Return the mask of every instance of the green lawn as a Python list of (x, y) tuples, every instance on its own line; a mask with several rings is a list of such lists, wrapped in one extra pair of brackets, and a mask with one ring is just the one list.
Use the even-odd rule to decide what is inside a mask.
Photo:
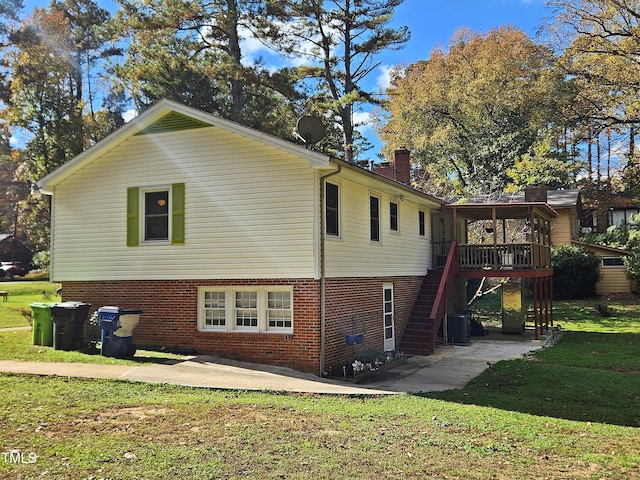
[(0, 328), (14, 327), (19, 326), (29, 326), (30, 322), (31, 310), (29, 306), (33, 303), (52, 303), (61, 300), (55, 294), (56, 290), (60, 285), (55, 283), (38, 281), (3, 281), (0, 281), (0, 290), (8, 292), (7, 302), (0, 300)]
[[(596, 301), (555, 304), (566, 332), (557, 344), (521, 360), (499, 362), (461, 390), (428, 394), (367, 397), (292, 395), (238, 391), (218, 391), (163, 385), (34, 376), (0, 375), (0, 440), (5, 456), (0, 458), (0, 478), (113, 479), (215, 479), (219, 478), (290, 479), (396, 478), (401, 479), (640, 479), (640, 327), (634, 301), (609, 302), (609, 318), (596, 315)], [(0, 357), (43, 355), (24, 352), (46, 349), (20, 341), (4, 332), (0, 333)], [(59, 352), (63, 359), (101, 361), (103, 357), (72, 352)]]

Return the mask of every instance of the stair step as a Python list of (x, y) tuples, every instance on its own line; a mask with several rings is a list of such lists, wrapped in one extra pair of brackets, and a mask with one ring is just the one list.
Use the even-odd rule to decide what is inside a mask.
[(434, 322), (429, 317), (433, 308), (438, 289), (442, 276), (442, 270), (435, 270), (429, 272), (424, 278), (406, 326), (399, 344), (399, 350), (406, 354), (415, 355), (427, 355), (432, 354), (431, 346), (432, 340), (435, 336), (435, 331)]

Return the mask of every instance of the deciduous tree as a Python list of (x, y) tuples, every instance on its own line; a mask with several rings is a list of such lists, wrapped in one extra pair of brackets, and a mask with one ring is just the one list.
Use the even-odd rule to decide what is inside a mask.
[[(560, 117), (573, 91), (553, 67), (555, 58), (550, 50), (534, 42), (523, 32), (512, 27), (502, 27), (481, 35), (464, 29), (455, 33), (448, 50), (436, 47), (427, 60), (396, 70), (388, 101), (389, 119), (380, 128), (380, 134), (389, 152), (401, 145), (413, 150), (414, 158), (421, 163), (422, 186), (434, 194), (467, 193), (490, 193), (504, 189), (509, 182), (508, 169), (517, 169), (516, 162), (525, 154), (534, 155), (533, 146), (555, 132), (551, 127)], [(549, 160), (569, 150), (564, 142), (568, 137), (556, 136), (550, 145)]]
[(577, 85), (577, 96), (575, 104), (584, 107), (574, 114), (578, 120), (589, 125), (595, 135), (612, 128), (618, 132), (617, 139), (629, 146), (626, 150), (623, 175), (624, 187), (640, 194), (640, 164), (635, 148), (635, 137), (640, 119), (640, 25), (640, 0), (550, 0), (549, 4), (554, 8), (555, 15), (546, 29), (558, 50), (563, 52), (560, 64)]

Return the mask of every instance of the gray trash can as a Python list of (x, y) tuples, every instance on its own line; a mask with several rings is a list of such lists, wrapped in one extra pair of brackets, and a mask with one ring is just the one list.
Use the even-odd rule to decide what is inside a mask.
[(54, 303), (51, 307), (51, 313), (53, 324), (53, 348), (56, 350), (78, 350), (82, 347), (84, 324), (88, 317), (90, 304), (81, 302), (69, 302)]
[(461, 313), (463, 314), (449, 314), (447, 318), (447, 340), (449, 344), (460, 345), (469, 345), (471, 342), (471, 316), (468, 314)]

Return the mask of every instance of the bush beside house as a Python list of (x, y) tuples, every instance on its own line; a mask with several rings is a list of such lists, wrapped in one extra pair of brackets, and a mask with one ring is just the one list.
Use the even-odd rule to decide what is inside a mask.
[(581, 246), (574, 246), (564, 245), (559, 247), (552, 249), (552, 263), (554, 271), (553, 278), (553, 293), (555, 299), (570, 299), (587, 298), (596, 294), (596, 282), (600, 279), (599, 266), (599, 260), (593, 252)]

